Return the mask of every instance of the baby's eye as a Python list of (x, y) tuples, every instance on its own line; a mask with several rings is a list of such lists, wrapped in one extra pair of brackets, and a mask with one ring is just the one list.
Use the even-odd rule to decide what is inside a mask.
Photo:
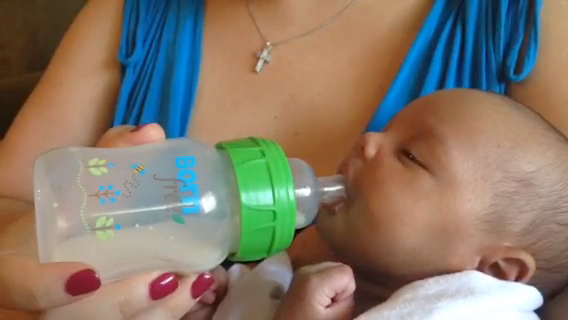
[(416, 165), (423, 169), (427, 171), (429, 171), (429, 169), (421, 160), (416, 157), (414, 153), (412, 153), (409, 149), (405, 148), (400, 148), (398, 152), (401, 163), (402, 162), (410, 161), (411, 164)]
[(403, 148), (403, 149), (400, 150), (400, 153), (402, 157), (406, 158), (411, 161), (417, 164), (421, 164), (419, 160), (417, 159), (415, 155), (411, 153), (408, 149)]
[(428, 170), (428, 169), (424, 164), (424, 163), (417, 158), (411, 151), (405, 148), (401, 148), (399, 152), (401, 158), (405, 159), (403, 160), (408, 160), (412, 162), (413, 164), (417, 165), (422, 168), (426, 170)]

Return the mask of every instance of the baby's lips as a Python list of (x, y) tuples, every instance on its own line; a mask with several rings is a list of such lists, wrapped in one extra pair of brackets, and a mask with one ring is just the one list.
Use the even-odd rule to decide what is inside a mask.
[(333, 199), (335, 200), (326, 203), (322, 203), (321, 205), (321, 209), (329, 213), (335, 214), (339, 213), (339, 209), (343, 206), (344, 206), (347, 199), (346, 197), (340, 197), (342, 198)]
[(337, 174), (338, 174), (342, 175), (346, 181), (348, 177), (349, 165), (351, 158), (347, 158), (343, 160), (338, 167)]
[(344, 178), (345, 185), (347, 190), (353, 179), (353, 175), (354, 167), (356, 168), (362, 163), (361, 159), (353, 157), (349, 157), (342, 161), (339, 166), (337, 172), (337, 174), (342, 175)]

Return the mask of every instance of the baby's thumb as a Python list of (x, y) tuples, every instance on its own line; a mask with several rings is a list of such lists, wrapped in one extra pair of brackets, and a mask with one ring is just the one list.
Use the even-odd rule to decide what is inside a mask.
[(96, 145), (97, 147), (106, 148), (114, 148), (135, 146), (158, 142), (166, 139), (165, 133), (160, 125), (153, 123), (137, 127), (129, 126), (121, 126), (112, 128), (105, 133)]

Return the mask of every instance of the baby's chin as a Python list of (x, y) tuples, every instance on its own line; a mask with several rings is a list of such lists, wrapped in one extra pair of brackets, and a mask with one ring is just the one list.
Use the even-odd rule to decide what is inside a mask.
[(347, 209), (346, 202), (344, 201), (328, 205), (322, 205), (316, 218), (315, 224), (317, 231), (321, 236), (322, 240), (329, 245), (333, 245), (346, 236), (346, 221)]
[(330, 254), (334, 257), (334, 261), (337, 261), (351, 265), (349, 242), (350, 241), (343, 241), (346, 235), (342, 233), (341, 228), (338, 224), (339, 221), (333, 221), (333, 216), (329, 219), (322, 219), (317, 222), (315, 226), (316, 231), (320, 239), (322, 247), (326, 247)]
[(357, 283), (358, 300), (362, 299), (363, 301), (367, 300), (371, 301), (373, 305), (383, 302), (395, 291), (395, 288), (391, 287), (387, 284), (390, 282), (385, 280), (385, 276), (380, 273), (372, 272), (366, 268), (360, 266), (367, 264), (359, 258), (357, 254), (353, 255), (353, 250), (347, 247), (338, 244), (336, 240), (327, 238), (327, 235), (321, 234), (320, 227), (316, 226), (316, 230), (320, 235), (321, 239), (329, 251), (328, 255), (332, 258), (325, 260), (321, 260), (318, 262), (327, 261), (333, 261), (343, 263), (351, 267), (356, 279)]
[(341, 235), (338, 229), (337, 224), (339, 223), (338, 218), (336, 213), (325, 208), (321, 208), (316, 219), (315, 224), (315, 229), (323, 243), (328, 246), (333, 246), (336, 238), (341, 237)]

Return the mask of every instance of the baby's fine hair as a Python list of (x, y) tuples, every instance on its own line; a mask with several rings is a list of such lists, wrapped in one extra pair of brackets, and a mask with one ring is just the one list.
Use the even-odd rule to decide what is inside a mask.
[[(528, 251), (536, 261), (537, 269), (531, 283), (548, 297), (557, 293), (568, 281), (568, 139), (562, 133), (535, 111), (519, 103), (501, 95), (493, 95), (501, 101), (497, 105), (505, 105), (518, 114), (523, 130), (529, 130), (536, 141), (526, 145), (539, 146), (538, 151), (527, 147), (516, 150), (506, 150), (498, 156), (502, 158), (499, 169), (501, 174), (492, 187), (492, 200), (487, 213), (482, 215), (488, 219), (483, 224), (497, 232), (510, 232), (519, 243), (515, 244)], [(544, 160), (522, 168), (510, 164), (518, 158), (536, 152), (540, 152), (539, 158)]]

